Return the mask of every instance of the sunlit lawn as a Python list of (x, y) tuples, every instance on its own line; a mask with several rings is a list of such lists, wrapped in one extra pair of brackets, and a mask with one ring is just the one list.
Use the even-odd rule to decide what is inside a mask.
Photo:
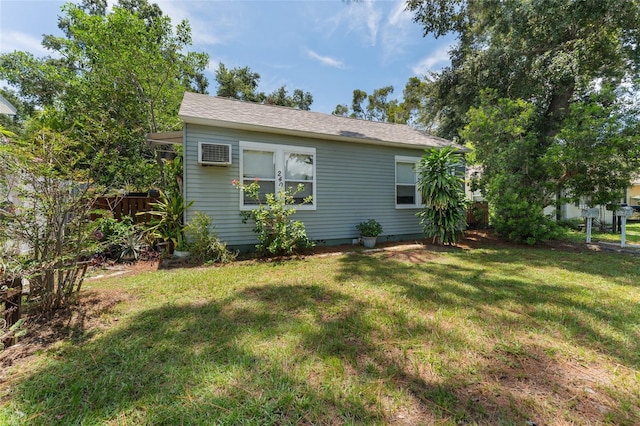
[(117, 289), (126, 301), (101, 316), (106, 327), (52, 348), (34, 361), (10, 372), (8, 382), (0, 383), (0, 424), (110, 424), (114, 425), (247, 424), (527, 424), (640, 424), (640, 263), (634, 255), (607, 253), (574, 253), (532, 248), (488, 248), (473, 250), (448, 249), (327, 256), (272, 263), (237, 263), (228, 267), (160, 271), (90, 282), (84, 290), (89, 293)]
[[(635, 221), (626, 223), (626, 243), (631, 244), (640, 244), (640, 222)], [(621, 233), (603, 232), (594, 229), (592, 232), (592, 241), (596, 242), (597, 241), (615, 243), (619, 244), (621, 241)], [(572, 231), (569, 236), (569, 240), (576, 242), (586, 242), (586, 234), (583, 230), (582, 232)]]

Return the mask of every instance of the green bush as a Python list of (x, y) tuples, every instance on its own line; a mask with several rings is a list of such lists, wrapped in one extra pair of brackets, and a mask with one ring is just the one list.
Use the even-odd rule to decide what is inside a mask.
[(142, 212), (137, 214), (150, 214), (153, 218), (147, 231), (147, 234), (150, 238), (167, 242), (170, 244), (170, 251), (177, 250), (183, 250), (188, 249), (184, 236), (183, 216), (185, 212), (193, 203), (193, 201), (186, 203), (181, 194), (177, 192), (171, 193), (167, 193), (160, 191), (159, 201), (148, 204), (155, 209), (146, 213)]
[(95, 229), (94, 236), (99, 244), (102, 254), (110, 259), (122, 261), (138, 260), (143, 252), (148, 248), (148, 244), (144, 241), (143, 230), (133, 222), (132, 218), (128, 216), (124, 216), (121, 220), (117, 220), (108, 212), (94, 222)]
[(134, 227), (133, 221), (131, 217), (125, 216), (120, 220), (115, 219), (108, 211), (94, 221), (95, 230), (94, 235), (101, 241), (111, 244), (118, 244), (125, 240)]
[[(259, 184), (254, 182), (246, 186), (234, 181), (237, 188), (242, 190), (250, 197), (257, 201), (257, 207), (250, 211), (241, 212), (243, 224), (251, 219), (256, 223), (253, 230), (256, 234), (259, 242), (255, 247), (260, 255), (270, 256), (292, 255), (314, 246), (313, 242), (308, 239), (304, 224), (300, 221), (292, 221), (288, 218), (297, 211), (293, 206), (295, 195), (305, 188), (300, 184), (294, 191), (286, 190), (280, 190), (277, 195), (272, 193), (266, 195), (266, 205), (262, 202), (259, 196)], [(301, 204), (311, 203), (311, 197), (306, 197)]]
[(532, 245), (538, 242), (557, 238), (560, 234), (559, 226), (543, 214), (543, 206), (536, 202), (534, 196), (527, 197), (527, 191), (534, 191), (530, 188), (518, 186), (518, 180), (508, 176), (495, 176), (488, 186), (488, 196), (491, 201), (490, 206), (491, 223), (497, 234), (514, 242)]
[(213, 262), (220, 263), (228, 263), (233, 261), (237, 257), (237, 253), (227, 249), (227, 244), (218, 238), (211, 223), (213, 222), (209, 216), (201, 212), (196, 212), (192, 220), (186, 226), (184, 231), (189, 244), (191, 256), (196, 262), (203, 263), (209, 263)]
[(369, 219), (358, 224), (356, 227), (362, 237), (376, 237), (382, 233), (383, 229), (380, 223), (374, 219)]
[(466, 220), (466, 206), (464, 198), (464, 180), (461, 154), (448, 147), (428, 150), (421, 160), (417, 167), (419, 175), (418, 185), (425, 205), (424, 209), (417, 214), (420, 219), (426, 237), (433, 239), (434, 243), (441, 244), (454, 244), (462, 237), (467, 225)]
[(572, 218), (570, 219), (564, 219), (557, 221), (557, 225), (563, 228), (574, 230), (580, 230), (581, 228), (584, 224), (584, 219), (578, 218)]

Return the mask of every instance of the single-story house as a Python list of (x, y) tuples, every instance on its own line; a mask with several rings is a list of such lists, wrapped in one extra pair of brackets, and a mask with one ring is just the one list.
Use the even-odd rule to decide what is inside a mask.
[(250, 223), (242, 224), (240, 212), (255, 207), (251, 200), (243, 196), (232, 184), (232, 180), (248, 183), (258, 179), (262, 192), (274, 192), (278, 189), (304, 185), (302, 197), (313, 196), (311, 204), (299, 205), (293, 218), (304, 223), (309, 238), (321, 244), (337, 244), (350, 243), (359, 236), (355, 227), (359, 222), (372, 218), (381, 223), (384, 231), (378, 240), (404, 240), (424, 237), (416, 214), (423, 206), (416, 182), (414, 167), (427, 149), (455, 145), (450, 141), (432, 136), (405, 125), (368, 121), (288, 108), (191, 93), (185, 93), (178, 115), (184, 123), (183, 134), (183, 189), (185, 200), (194, 202), (186, 214), (189, 221), (198, 210), (210, 216), (220, 238), (237, 248), (252, 248), (257, 242)]

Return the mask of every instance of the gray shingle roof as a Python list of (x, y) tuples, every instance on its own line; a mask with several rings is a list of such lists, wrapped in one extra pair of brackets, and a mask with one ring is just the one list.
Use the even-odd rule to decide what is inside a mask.
[(356, 142), (431, 147), (442, 147), (454, 144), (450, 141), (429, 135), (406, 125), (375, 122), (283, 107), (246, 102), (233, 99), (190, 93), (185, 93), (179, 112), (180, 117), (185, 123), (205, 124), (223, 127), (252, 130), (274, 133), (303, 135), (324, 139), (358, 141)]
[(16, 115), (17, 109), (8, 101), (1, 95), (0, 96), (0, 114), (11, 115)]

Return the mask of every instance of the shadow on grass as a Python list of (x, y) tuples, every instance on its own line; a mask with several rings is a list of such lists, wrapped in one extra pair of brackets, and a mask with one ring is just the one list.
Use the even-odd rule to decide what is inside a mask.
[[(450, 394), (442, 385), (429, 383), (411, 372), (375, 340), (379, 329), (368, 315), (371, 307), (344, 294), (312, 285), (283, 284), (249, 287), (225, 300), (195, 302), (188, 305), (168, 305), (131, 316), (117, 329), (82, 345), (59, 351), (45, 367), (19, 383), (12, 393), (12, 408), (5, 407), (5, 419), (11, 424), (100, 424), (108, 422), (134, 424), (331, 424), (388, 422), (378, 395), (369, 392), (370, 381), (389, 380), (381, 389), (405, 389), (415, 396), (424, 411), (435, 410), (445, 418), (449, 416), (430, 395)], [(443, 330), (428, 330), (415, 326), (400, 333), (447, 333)]]
[[(440, 263), (407, 264), (364, 255), (345, 256), (337, 260), (338, 285), (297, 284), (299, 277), (288, 277), (280, 282), (244, 287), (225, 299), (203, 299), (180, 305), (170, 304), (128, 316), (114, 330), (52, 355), (53, 359), (17, 385), (11, 395), (11, 406), (1, 410), (10, 424), (302, 424), (373, 424), (385, 423), (426, 424), (456, 422), (491, 424), (523, 424), (529, 419), (541, 424), (554, 422), (545, 405), (535, 403), (523, 389), (523, 382), (536, 392), (560, 398), (559, 409), (570, 413), (569, 421), (579, 422), (580, 414), (571, 414), (580, 399), (570, 394), (573, 383), (544, 347), (509, 340), (517, 330), (565, 329), (574, 343), (595, 348), (631, 367), (637, 365), (638, 342), (634, 339), (622, 344), (586, 322), (597, 305), (575, 300), (582, 290), (569, 286), (546, 283), (529, 276), (516, 261), (507, 278), (493, 276), (491, 268), (504, 260), (505, 253), (481, 253), (468, 264), (479, 264), (478, 268)], [(496, 331), (505, 333), (483, 349), (472, 346), (469, 333), (423, 318), (442, 308), (468, 312), (472, 328), (483, 322), (502, 324)], [(629, 339), (634, 326), (621, 324), (621, 313), (604, 311), (596, 314)], [(476, 364), (454, 367), (437, 363), (453, 363), (456, 353), (465, 358), (470, 351), (480, 351)], [(624, 424), (627, 418), (613, 400), (611, 411), (615, 423)], [(504, 317), (491, 307), (508, 305), (518, 319)], [(452, 353), (439, 355), (437, 345), (446, 346)], [(597, 402), (584, 399), (583, 413)], [(486, 377), (495, 377), (495, 383), (478, 384)], [(638, 323), (638, 311), (634, 311), (629, 323)], [(593, 422), (604, 420), (600, 411)]]
[[(504, 250), (494, 251), (476, 251), (463, 253), (453, 249), (447, 254), (464, 260), (464, 265), (434, 262), (413, 264), (394, 262), (375, 256), (352, 255), (343, 257), (337, 280), (343, 282), (355, 280), (385, 287), (394, 293), (419, 303), (427, 309), (462, 308), (469, 310), (469, 317), (475, 321), (502, 324), (508, 329), (513, 326), (518, 330), (536, 330), (544, 334), (551, 330), (559, 330), (576, 343), (617, 358), (621, 364), (634, 369), (640, 368), (640, 341), (637, 336), (640, 322), (640, 306), (627, 296), (627, 287), (636, 287), (640, 274), (630, 267), (635, 258), (628, 256), (585, 254), (555, 254), (545, 250)], [(617, 291), (599, 290), (596, 280), (608, 279), (606, 286), (618, 286)], [(547, 273), (538, 273), (533, 268), (548, 268)], [(570, 276), (555, 276), (562, 272), (571, 272)], [(568, 282), (573, 276), (581, 282)]]

